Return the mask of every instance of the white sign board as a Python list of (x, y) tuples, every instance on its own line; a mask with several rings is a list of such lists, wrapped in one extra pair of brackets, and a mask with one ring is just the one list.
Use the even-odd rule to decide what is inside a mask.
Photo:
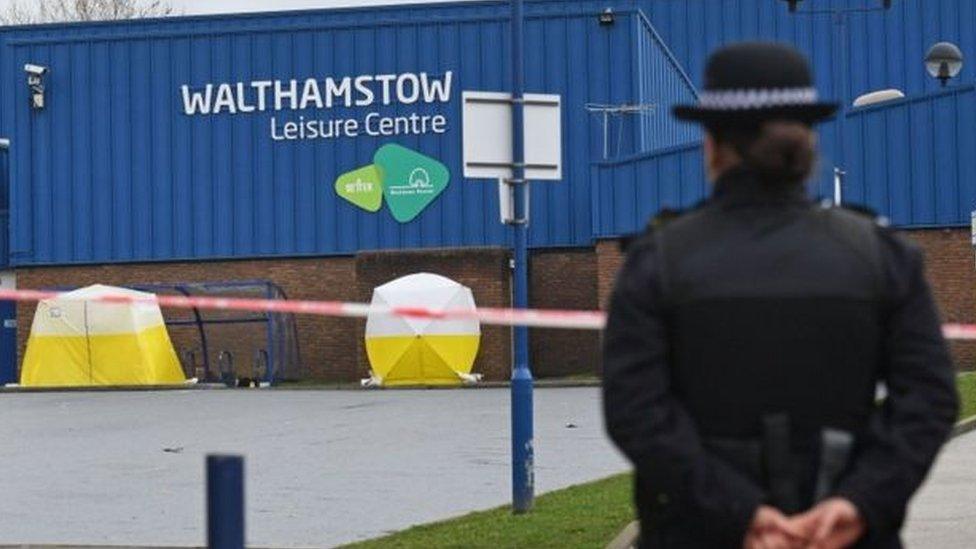
[(0, 289), (5, 290), (16, 290), (16, 273), (13, 271), (2, 271), (0, 274)]
[[(507, 93), (466, 91), (462, 93), (463, 109), (463, 151), (464, 177), (475, 179), (510, 179), (512, 175), (512, 95)], [(530, 180), (562, 180), (561, 99), (559, 95), (535, 94), (525, 94), (524, 99), (524, 109), (525, 179)]]

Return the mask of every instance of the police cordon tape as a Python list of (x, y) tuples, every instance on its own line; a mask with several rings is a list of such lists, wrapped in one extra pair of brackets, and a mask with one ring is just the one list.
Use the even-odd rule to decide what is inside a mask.
[[(590, 330), (602, 330), (606, 323), (606, 314), (600, 311), (560, 310), (542, 310), (480, 307), (474, 310), (442, 310), (419, 307), (382, 307), (369, 304), (331, 301), (283, 300), (235, 298), (194, 297), (166, 295), (156, 295), (154, 299), (144, 299), (123, 295), (108, 295), (95, 298), (84, 298), (91, 301), (116, 304), (148, 302), (167, 308), (214, 310), (231, 310), (253, 312), (297, 314), (354, 318), (365, 318), (371, 315), (383, 315), (444, 320), (476, 319), (485, 324), (491, 325)], [(60, 292), (33, 290), (0, 290), (0, 301), (34, 302), (63, 296)], [(944, 337), (953, 340), (976, 340), (976, 324), (943, 324)]]
[[(118, 304), (148, 302), (167, 308), (211, 310), (229, 310), (268, 313), (303, 314), (336, 317), (365, 318), (371, 315), (383, 315), (440, 320), (462, 320), (478, 319), (481, 323), (492, 325), (591, 330), (602, 330), (606, 322), (605, 313), (598, 311), (547, 310), (525, 310), (505, 308), (478, 308), (474, 310), (442, 310), (420, 307), (384, 307), (361, 303), (323, 301), (279, 300), (235, 298), (194, 297), (167, 295), (157, 295), (153, 300), (123, 295), (106, 295), (94, 298), (86, 297), (88, 301)], [(64, 296), (58, 292), (33, 290), (0, 290), (0, 301), (34, 302)]]
[(976, 340), (976, 325), (951, 323), (943, 325), (943, 333), (945, 338), (952, 340)]

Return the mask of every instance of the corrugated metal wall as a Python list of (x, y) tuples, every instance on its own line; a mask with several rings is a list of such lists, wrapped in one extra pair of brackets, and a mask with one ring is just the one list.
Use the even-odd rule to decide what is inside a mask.
[[(49, 65), (47, 110), (33, 114), (27, 107), (27, 87), (18, 85), (3, 97), (3, 129), (14, 139), (13, 175), (12, 260), (17, 265), (282, 255), (344, 254), (363, 249), (504, 244), (508, 235), (499, 223), (496, 184), (462, 180), (460, 164), (460, 90), (499, 90), (508, 88), (507, 12), (503, 3), (397, 10), (343, 10), (290, 16), (219, 18), (15, 30), (4, 34), (2, 73), (11, 82), (22, 82), (24, 62)], [(337, 198), (332, 187), (337, 175), (371, 162), (374, 150), (387, 141), (369, 137), (293, 144), (274, 143), (267, 137), (268, 116), (187, 117), (182, 111), (179, 85), (403, 72), (455, 73), (454, 96), (448, 106), (418, 106), (419, 114), (443, 113), (451, 119), (446, 135), (402, 138), (395, 141), (437, 158), (450, 167), (453, 180), (445, 193), (413, 223), (397, 224), (386, 212), (364, 213)], [(591, 243), (590, 161), (602, 151), (602, 125), (584, 107), (589, 103), (624, 104), (650, 97), (664, 104), (691, 100), (693, 92), (678, 71), (667, 72), (666, 52), (642, 35), (650, 31), (630, 8), (634, 2), (544, 2), (530, 4), (527, 31), (529, 91), (562, 93), (564, 110), (564, 181), (533, 186), (531, 240), (533, 246), (565, 246)], [(639, 126), (628, 127), (620, 152), (629, 153), (669, 141), (659, 131), (685, 142), (690, 130), (666, 119), (652, 138)], [(600, 27), (596, 15), (609, 3), (618, 10), (618, 24)], [(388, 115), (406, 114), (393, 105), (376, 109)], [(656, 77), (641, 80), (646, 66)]]
[[(722, 44), (745, 39), (772, 39), (794, 43), (812, 58), (820, 90), (830, 97), (839, 97), (835, 69), (848, 71), (849, 101), (869, 91), (892, 87), (901, 89), (910, 95), (937, 90), (940, 85), (925, 72), (922, 62), (927, 49), (936, 42), (944, 40), (955, 42), (970, 59), (976, 58), (976, 0), (893, 0), (891, 10), (849, 14), (843, 32), (839, 32), (829, 13), (790, 15), (786, 3), (780, 0), (639, 0), (640, 6), (694, 82), (700, 83), (707, 54)], [(799, 11), (828, 11), (835, 8), (861, 9), (881, 7), (881, 0), (804, 0)], [(972, 83), (976, 78), (976, 66), (971, 62), (966, 65), (956, 83)], [(849, 56), (838, 56), (839, 43), (835, 36), (847, 35)]]
[(637, 47), (638, 57), (634, 73), (640, 75), (640, 107), (649, 109), (634, 114), (640, 122), (639, 128), (641, 144), (640, 151), (651, 151), (665, 147), (690, 143), (700, 139), (700, 133), (695, 125), (675, 121), (669, 112), (675, 97), (681, 97), (692, 84), (690, 79), (672, 55), (661, 55), (662, 50), (667, 50), (667, 46), (642, 12), (636, 19), (638, 43)]
[(683, 208), (694, 204), (703, 198), (707, 191), (701, 156), (701, 146), (697, 142), (623, 159), (595, 164), (593, 168), (593, 218), (594, 236), (598, 238), (615, 237), (640, 231), (655, 214), (664, 208)]
[(8, 152), (5, 146), (0, 146), (0, 268), (6, 267), (9, 262), (9, 227), (8, 225), (9, 215), (8, 158)]
[[(178, 116), (178, 84), (221, 80), (413, 70), (456, 72), (455, 90), (507, 88), (507, 11), (503, 2), (476, 2), (448, 6), (324, 11), (11, 29), (0, 31), (0, 74), (15, 85), (0, 87), (0, 137), (13, 137), (13, 261), (22, 264), (348, 253), (365, 248), (505, 244), (506, 233), (498, 223), (496, 185), (461, 180), (457, 98), (443, 112), (452, 118), (452, 130), (443, 138), (421, 137), (399, 140), (450, 165), (453, 179), (447, 192), (415, 222), (400, 226), (384, 214), (366, 214), (337, 199), (331, 189), (336, 174), (369, 162), (380, 141), (370, 139), (279, 147), (266, 140), (265, 120), (226, 118), (207, 121)], [(876, 88), (900, 87), (910, 94), (910, 102), (851, 113), (847, 141), (848, 197), (887, 211), (898, 225), (965, 225), (975, 196), (968, 175), (971, 149), (973, 64), (968, 62), (958, 83), (967, 85), (942, 96), (920, 62), (931, 42), (954, 40), (970, 58), (976, 51), (976, 0), (895, 0), (891, 12), (850, 14), (844, 29), (851, 53), (841, 65), (830, 15), (789, 15), (780, 0), (694, 0), (542, 1), (529, 3), (529, 88), (563, 94), (565, 114), (565, 181), (534, 185), (531, 237), (532, 246), (587, 245), (593, 237), (632, 232), (661, 206), (691, 204), (703, 194), (694, 127), (675, 123), (668, 114), (671, 103), (693, 99), (687, 78), (699, 82), (707, 52), (726, 42), (750, 38), (772, 38), (794, 42), (811, 55), (823, 95), (836, 97), (837, 70), (848, 71), (849, 99)], [(28, 60), (51, 65), (49, 109), (38, 117), (29, 113), (22, 64)], [(655, 105), (652, 112), (611, 119), (606, 141), (611, 158), (632, 157), (602, 165), (605, 134), (600, 115), (585, 111), (591, 105)], [(836, 163), (836, 123), (822, 127), (823, 165), (813, 192), (824, 197), (831, 192), (830, 168)], [(808, 0), (803, 9), (877, 6), (876, 0)], [(599, 27), (595, 15), (611, 4), (619, 12), (616, 26)], [(678, 150), (633, 154), (676, 145)], [(640, 5), (650, 25), (631, 10)]]
[[(844, 197), (846, 203), (865, 205), (889, 218), (893, 224), (902, 227), (963, 226), (970, 222), (970, 212), (976, 204), (976, 86), (969, 85), (921, 95), (895, 102), (854, 110), (849, 114), (847, 128), (848, 157), (846, 167), (848, 174)], [(689, 207), (706, 195), (700, 145), (689, 145), (672, 149), (594, 165), (594, 232), (596, 237), (614, 237), (642, 230), (648, 219), (665, 207)], [(810, 192), (815, 197), (832, 197), (832, 165), (824, 159)]]
[[(781, 0), (640, 0), (640, 6), (694, 83), (700, 84), (707, 54), (724, 43), (747, 39), (772, 39), (794, 43), (811, 57), (820, 91), (824, 97), (839, 97), (840, 70), (848, 73), (848, 103), (863, 93), (894, 86), (908, 93), (907, 101), (850, 112), (846, 132), (846, 156), (842, 162), (838, 149), (839, 124), (832, 122), (821, 127), (821, 168), (812, 185), (811, 195), (832, 196), (832, 166), (841, 164), (848, 173), (845, 183), (845, 200), (865, 204), (889, 216), (894, 224), (906, 227), (967, 225), (976, 203), (976, 165), (976, 99), (971, 88), (976, 76), (976, 64), (968, 62), (947, 93), (925, 72), (922, 61), (929, 46), (943, 39), (957, 43), (970, 61), (976, 54), (976, 0), (894, 0), (891, 11), (849, 14), (843, 27), (827, 14), (790, 15)], [(598, 236), (615, 236), (639, 230), (656, 211), (668, 205), (690, 206), (701, 197), (705, 189), (689, 176), (700, 162), (700, 152), (692, 147), (673, 152), (642, 155), (628, 161), (604, 164), (594, 169), (594, 233)], [(880, 0), (806, 0), (801, 10), (863, 9), (880, 7)], [(846, 36), (848, 56), (839, 56), (840, 36)]]
[[(944, 40), (955, 42), (970, 60), (976, 57), (976, 0), (892, 0), (891, 10), (879, 10), (882, 0), (805, 0), (800, 7), (800, 13), (789, 14), (786, 3), (780, 0), (639, 0), (640, 6), (693, 81), (700, 85), (708, 53), (723, 44), (741, 40), (769, 39), (793, 43), (809, 56), (816, 74), (817, 86), (824, 97), (838, 99), (845, 95), (848, 104), (864, 93), (887, 88), (899, 88), (909, 96), (938, 91), (940, 84), (929, 76), (923, 66), (924, 56), (930, 46)], [(820, 129), (825, 164), (842, 166), (850, 172), (851, 168), (839, 152), (838, 124), (827, 124)], [(967, 85), (976, 82), (976, 67), (970, 61), (953, 84)], [(830, 194), (831, 178), (828, 174), (817, 180), (817, 194)], [(870, 183), (852, 172), (848, 180), (856, 188)], [(941, 216), (934, 222), (955, 224), (966, 220)], [(840, 19), (835, 18), (830, 12), (837, 9), (852, 10)], [(905, 212), (915, 206), (899, 203), (894, 209)], [(846, 73), (847, 93), (839, 90)], [(965, 209), (975, 206), (971, 203), (958, 206)], [(906, 192), (892, 196), (910, 196)], [(921, 180), (913, 185), (926, 185)], [(931, 147), (931, 142), (920, 146)]]
[(976, 86), (966, 86), (914, 97), (892, 104), (854, 111), (849, 118), (850, 168), (852, 184), (846, 190), (848, 200), (867, 205), (887, 215), (894, 224), (901, 226), (924, 226), (967, 225), (970, 221), (970, 211), (976, 207)]

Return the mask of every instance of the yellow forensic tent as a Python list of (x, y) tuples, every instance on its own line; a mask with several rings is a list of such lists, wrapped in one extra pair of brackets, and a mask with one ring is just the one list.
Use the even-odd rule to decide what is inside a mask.
[[(161, 312), (154, 295), (122, 288), (97, 285), (70, 292), (40, 302), (35, 313), (21, 374), (21, 385), (27, 387), (85, 386), (116, 386), (181, 384), (185, 378), (168, 334)], [(128, 303), (100, 303), (90, 299), (107, 295), (114, 296), (131, 296), (142, 301)]]
[[(451, 385), (476, 381), (480, 376), (470, 374), (480, 344), (480, 324), (476, 318), (461, 320), (442, 320), (400, 317), (385, 315), (369, 315), (366, 327), (366, 348), (372, 371), (372, 378), (366, 383), (382, 385)], [(378, 307), (423, 307), (441, 310), (475, 310), (475, 303), (470, 289), (446, 277), (428, 273), (419, 273), (400, 278), (375, 288), (371, 304)]]

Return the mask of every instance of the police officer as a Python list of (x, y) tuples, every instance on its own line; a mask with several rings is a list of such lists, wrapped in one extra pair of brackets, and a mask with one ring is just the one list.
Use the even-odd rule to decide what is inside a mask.
[[(636, 500), (644, 547), (900, 547), (899, 534), (908, 501), (919, 486), (948, 435), (958, 410), (953, 370), (924, 273), (921, 252), (866, 215), (809, 201), (804, 185), (816, 163), (816, 138), (811, 125), (834, 114), (837, 105), (819, 102), (806, 59), (789, 46), (745, 42), (721, 49), (710, 58), (698, 105), (675, 107), (676, 117), (703, 124), (706, 173), (713, 184), (712, 196), (693, 210), (651, 228), (632, 244), (612, 295), (604, 341), (604, 404), (608, 433), (636, 468)], [(875, 402), (878, 381), (888, 387), (884, 402)]]

